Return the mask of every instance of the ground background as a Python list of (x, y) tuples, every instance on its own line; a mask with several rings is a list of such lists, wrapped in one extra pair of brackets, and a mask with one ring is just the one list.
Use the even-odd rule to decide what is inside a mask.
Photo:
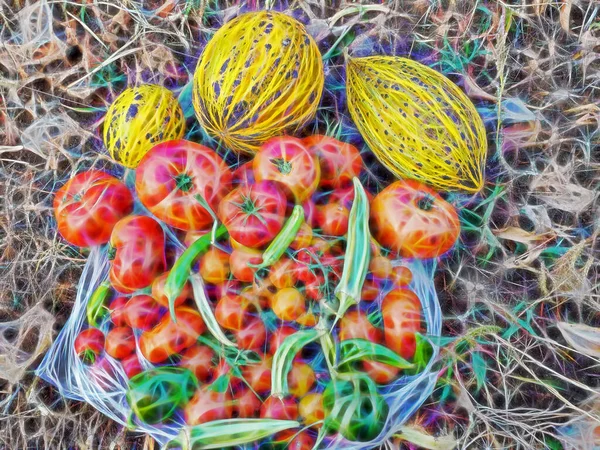
[[(597, 358), (598, 336), (593, 334), (574, 349), (556, 325), (560, 321), (600, 326), (598, 287), (598, 215), (600, 96), (600, 7), (597, 3), (572, 0), (505, 2), (426, 0), (354, 3), (308, 0), (274, 4), (274, 8), (291, 11), (305, 23), (325, 55), (348, 26), (353, 26), (326, 60), (330, 88), (343, 77), (342, 47), (349, 45), (352, 54), (392, 53), (412, 56), (447, 74), (469, 94), (485, 119), (490, 145), (485, 193), (462, 210), (464, 231), (460, 248), (440, 269), (435, 279), (445, 319), (445, 344), (438, 388), (411, 422), (430, 435), (455, 435), (458, 448), (563, 448), (590, 449), (600, 414), (598, 359), (592, 359), (594, 338)], [(53, 388), (32, 375), (42, 352), (67, 320), (86, 255), (62, 242), (55, 232), (51, 208), (53, 192), (74, 173), (90, 166), (112, 168), (97, 131), (107, 105), (126, 85), (147, 82), (162, 84), (179, 93), (188, 81), (204, 43), (221, 23), (242, 10), (264, 8), (264, 2), (220, 2), (196, 0), (98, 1), (0, 0), (0, 321), (23, 320), (0, 330), (0, 449), (152, 448), (151, 440), (129, 434), (85, 404), (62, 399)], [(343, 97), (330, 91), (324, 105), (331, 109)], [(360, 146), (360, 139), (350, 130), (347, 135)], [(408, 445), (390, 441), (388, 449)], [(17, 346), (25, 352), (14, 359)]]

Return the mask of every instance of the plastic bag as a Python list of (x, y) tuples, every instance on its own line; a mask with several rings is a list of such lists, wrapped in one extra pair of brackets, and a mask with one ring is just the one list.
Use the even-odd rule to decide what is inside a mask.
[[(75, 338), (82, 329), (86, 320), (86, 305), (92, 293), (107, 276), (109, 264), (104, 248), (95, 247), (90, 253), (79, 283), (76, 301), (70, 317), (36, 372), (38, 376), (56, 386), (63, 396), (88, 403), (113, 420), (135, 431), (150, 434), (161, 446), (176, 437), (183, 424), (180, 418), (167, 424), (150, 425), (133, 419), (131, 409), (126, 400), (126, 393), (128, 380), (119, 362), (106, 355), (93, 366), (84, 365), (76, 354), (74, 348)], [(371, 449), (382, 443), (396, 432), (403, 423), (418, 409), (433, 390), (437, 377), (432, 368), (439, 349), (433, 344), (433, 355), (425, 370), (413, 376), (403, 376), (381, 390), (389, 407), (389, 412), (384, 429), (374, 441), (362, 443), (350, 442), (340, 437), (326, 441), (321, 445), (329, 449)], [(420, 299), (428, 336), (439, 336), (441, 331), (441, 312), (433, 282), (435, 262), (431, 261), (397, 261), (396, 265), (405, 265), (412, 271), (413, 279), (409, 287), (417, 294)], [(147, 362), (137, 346), (137, 355), (145, 370), (154, 366)], [(106, 320), (99, 328), (106, 333), (109, 324)]]

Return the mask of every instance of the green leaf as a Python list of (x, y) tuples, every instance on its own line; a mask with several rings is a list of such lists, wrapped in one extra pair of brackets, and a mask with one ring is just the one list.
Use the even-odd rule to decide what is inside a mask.
[(472, 368), (476, 379), (477, 385), (477, 390), (481, 389), (485, 381), (487, 368), (485, 361), (481, 355), (479, 351), (473, 351), (471, 354), (471, 358)]
[(286, 395), (288, 392), (288, 386), (287, 377), (291, 367), (294, 358), (301, 348), (319, 338), (319, 333), (314, 328), (297, 332), (285, 338), (277, 350), (273, 358), (272, 367), (272, 386), (271, 395)]
[(433, 353), (433, 348), (431, 343), (428, 338), (425, 337), (419, 333), (415, 333), (416, 345), (415, 353), (413, 359), (413, 363), (414, 367), (406, 371), (406, 373), (411, 375), (419, 373), (423, 371), (430, 361), (432, 357)]
[(345, 366), (359, 361), (368, 360), (387, 364), (397, 368), (404, 369), (413, 367), (413, 364), (400, 357), (397, 353), (384, 346), (365, 339), (349, 339), (340, 342), (340, 366)]
[(166, 449), (180, 449), (184, 450), (201, 449), (221, 449), (251, 443), (268, 437), (276, 433), (289, 429), (301, 427), (298, 421), (267, 419), (243, 419), (237, 418), (213, 421), (192, 427), (184, 427), (178, 437), (166, 444)]
[(563, 447), (562, 443), (555, 438), (551, 436), (546, 435), (544, 438), (544, 442), (547, 449), (550, 450), (563, 450), (564, 447)]

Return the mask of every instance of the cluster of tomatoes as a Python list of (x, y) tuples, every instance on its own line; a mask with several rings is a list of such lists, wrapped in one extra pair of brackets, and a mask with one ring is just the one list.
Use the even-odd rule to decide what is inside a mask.
[[(88, 307), (88, 326), (77, 337), (74, 350), (89, 365), (99, 365), (108, 357), (119, 361), (129, 379), (152, 367), (175, 366), (189, 369), (198, 380), (198, 388), (179, 411), (187, 424), (194, 425), (219, 419), (260, 417), (302, 421), (307, 430), (277, 433), (275, 440), (293, 439), (290, 449), (312, 448), (326, 413), (322, 397), (331, 377), (320, 349), (308, 345), (295, 357), (288, 375), (289, 396), (271, 396), (272, 363), (276, 350), (289, 335), (318, 325), (324, 303), (333, 296), (344, 266), (349, 218), (354, 198), (353, 179), (363, 172), (363, 160), (354, 146), (323, 135), (304, 138), (282, 137), (269, 139), (252, 159), (233, 170), (211, 149), (186, 140), (167, 141), (154, 146), (141, 161), (135, 172), (135, 189), (129, 189), (120, 179), (94, 169), (77, 175), (58, 191), (54, 203), (59, 233), (72, 244), (85, 247), (107, 244), (111, 271), (101, 294), (94, 293)], [(368, 193), (370, 202), (371, 254), (359, 304), (350, 308), (331, 330), (336, 340), (363, 339), (386, 346), (410, 362), (415, 352), (415, 333), (423, 330), (420, 299), (408, 288), (413, 274), (401, 262), (401, 257), (434, 258), (452, 247), (459, 231), (456, 212), (431, 189), (411, 181), (398, 181), (379, 193)], [(212, 235), (211, 245), (195, 261), (191, 273), (200, 277), (217, 324), (238, 350), (223, 349), (196, 306), (193, 287), (188, 279), (174, 300), (165, 293), (165, 283), (181, 250), (205, 235)], [(265, 252), (282, 231), (299, 205), (304, 215), (283, 254), (265, 265)], [(364, 360), (354, 367), (379, 384), (391, 383), (402, 371), (386, 363)], [(227, 233), (215, 234), (216, 223), (223, 225)], [(138, 419), (157, 422), (159, 417)]]

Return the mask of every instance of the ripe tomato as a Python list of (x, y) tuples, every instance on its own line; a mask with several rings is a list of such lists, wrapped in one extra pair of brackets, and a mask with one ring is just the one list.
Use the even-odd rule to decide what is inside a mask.
[[(306, 426), (310, 426), (316, 422), (323, 421), (324, 417), (323, 399), (321, 393), (310, 393), (304, 396), (303, 396), (299, 403), (299, 414), (303, 422)], [(314, 426), (319, 429), (323, 424), (318, 424)]]
[(133, 208), (133, 198), (127, 187), (116, 178), (104, 172), (97, 170), (89, 170), (76, 175), (58, 190), (54, 198), (53, 205), (58, 231), (69, 243), (81, 247), (99, 245), (108, 242), (113, 228), (118, 221), (132, 212)]
[(82, 361), (87, 364), (93, 364), (98, 358), (100, 354), (104, 349), (105, 343), (105, 336), (98, 328), (87, 328), (79, 333), (75, 340), (74, 345), (75, 352)]
[(407, 267), (401, 266), (397, 266), (392, 269), (392, 277), (395, 286), (399, 287), (403, 286), (407, 286), (411, 283), (412, 279), (412, 272)]
[(305, 218), (305, 222), (311, 227), (316, 227), (316, 206), (315, 201), (309, 198), (305, 200), (302, 204)]
[(240, 186), (232, 191), (221, 201), (218, 211), (219, 218), (228, 230), (230, 237), (242, 245), (251, 248), (260, 248), (271, 242), (281, 229), (285, 220), (286, 202), (285, 196), (276, 183), (263, 181), (252, 185)]
[(226, 379), (226, 376), (218, 379), (211, 385), (206, 385), (198, 389), (192, 398), (184, 408), (184, 418), (186, 423), (191, 426), (216, 420), (231, 419), (233, 412), (233, 408), (234, 402), (227, 386), (223, 387), (215, 388), (215, 384), (223, 384), (221, 379)]
[(287, 337), (293, 334), (298, 330), (290, 326), (285, 325), (278, 328), (272, 335), (269, 341), (269, 351), (271, 355), (274, 355), (277, 350), (281, 344), (285, 339)]
[(287, 321), (292, 321), (296, 319), (306, 312), (305, 298), (299, 290), (295, 288), (285, 288), (277, 291), (271, 298), (271, 308), (276, 316), (282, 320)]
[(125, 317), (125, 306), (129, 298), (120, 296), (111, 301), (109, 308), (111, 320), (114, 326), (123, 326), (127, 325)]
[(136, 191), (141, 202), (157, 217), (172, 227), (187, 230), (203, 230), (213, 223), (212, 214), (204, 207), (208, 205), (214, 212), (225, 194), (229, 191), (232, 181), (232, 175), (225, 162), (212, 150), (199, 144), (184, 140), (174, 140), (161, 143), (153, 147), (142, 159), (136, 170)]
[(357, 148), (350, 144), (339, 141), (333, 138), (321, 135), (314, 135), (303, 139), (304, 144), (312, 154), (316, 155), (319, 161), (321, 172), (320, 186), (326, 188), (336, 188), (346, 186), (352, 183), (352, 178), (359, 176), (362, 169), (363, 161)]
[(195, 344), (184, 351), (179, 362), (179, 366), (187, 368), (193, 372), (199, 382), (203, 384), (211, 380), (213, 375), (213, 369), (214, 365), (213, 360), (216, 357), (213, 351), (210, 347), (203, 345)]
[[(169, 305), (167, 296), (164, 292), (165, 285), (169, 272), (165, 272), (154, 279), (152, 286), (152, 296), (155, 301), (160, 305), (168, 308)], [(189, 281), (186, 281), (180, 294), (174, 301), (175, 306), (179, 306), (189, 299), (193, 298), (193, 292), (192, 287)]]
[(247, 350), (261, 350), (265, 344), (266, 338), (266, 329), (262, 320), (258, 317), (252, 317), (243, 328), (234, 332), (237, 344), (239, 348)]
[(378, 279), (384, 280), (388, 278), (392, 272), (392, 263), (388, 258), (381, 256), (376, 257), (372, 258), (369, 264), (369, 271), (372, 276)]
[(245, 247), (234, 249), (229, 258), (230, 270), (234, 277), (243, 282), (253, 282), (257, 269), (253, 267), (249, 266), (249, 264), (256, 265), (262, 263), (262, 252), (258, 250)]
[(165, 245), (164, 231), (158, 222), (148, 216), (129, 216), (117, 222), (111, 234), (109, 255), (112, 259), (109, 275), (111, 283), (116, 290), (123, 293), (130, 293), (149, 286), (154, 279), (166, 270)]
[(371, 379), (377, 383), (382, 384), (387, 384), (393, 381), (398, 375), (400, 369), (383, 363), (371, 361), (362, 361), (362, 367), (363, 369)]
[(363, 285), (361, 292), (361, 300), (368, 301), (373, 301), (378, 297), (381, 290), (381, 284), (379, 281), (371, 279), (366, 279)]
[(402, 257), (415, 258), (434, 258), (441, 255), (450, 249), (456, 241), (460, 232), (460, 226), (458, 216), (454, 207), (439, 196), (434, 190), (423, 184), (413, 180), (405, 180), (395, 182), (387, 187), (375, 197), (371, 204), (370, 222), (373, 235), (382, 245), (396, 252)]
[(137, 295), (130, 298), (124, 307), (124, 321), (128, 326), (136, 329), (147, 330), (151, 329), (158, 324), (162, 315), (160, 307), (154, 300), (153, 298), (147, 295)]
[(136, 346), (133, 331), (130, 327), (124, 326), (126, 327), (116, 327), (110, 330), (106, 336), (106, 340), (105, 349), (106, 353), (116, 359), (123, 359), (134, 353)]
[[(312, 450), (316, 442), (316, 438), (312, 436), (308, 430), (303, 430), (298, 433), (291, 430), (285, 430), (289, 432), (289, 435), (294, 436), (286, 447), (286, 450)], [(280, 434), (277, 438), (281, 439)]]
[(169, 314), (165, 314), (157, 326), (149, 331), (144, 331), (139, 338), (139, 346), (142, 353), (147, 360), (154, 364), (163, 362), (170, 357), (179, 353), (195, 344), (198, 337), (207, 329), (199, 312), (191, 308), (180, 306), (175, 309), (176, 323), (172, 320)]
[[(328, 199), (328, 203), (339, 203), (349, 209), (351, 208), (354, 200), (354, 188), (351, 184), (350, 186), (338, 188), (331, 192)], [(373, 200), (373, 195), (367, 191), (366, 193), (369, 203)]]
[(238, 295), (224, 295), (218, 302), (215, 309), (215, 317), (220, 326), (228, 330), (234, 331), (238, 331), (245, 327), (249, 320), (252, 306), (245, 297)]
[(208, 283), (217, 284), (225, 282), (228, 279), (230, 271), (229, 264), (229, 259), (230, 255), (221, 249), (212, 246), (206, 253), (204, 253), (200, 259), (200, 263), (199, 272), (202, 278)]
[(319, 227), (324, 235), (340, 237), (345, 235), (348, 230), (348, 223), (350, 210), (346, 207), (339, 203), (330, 203), (317, 206), (317, 223)]
[(256, 393), (260, 394), (264, 394), (271, 389), (271, 375), (272, 357), (268, 355), (260, 354), (259, 355), (261, 362), (254, 364), (249, 364), (242, 367), (242, 374), (244, 378)]
[(298, 406), (295, 400), (291, 397), (286, 397), (282, 398), (269, 396), (262, 405), (260, 413), (260, 418), (269, 418), (283, 420), (296, 420), (298, 416)]
[(261, 407), (261, 401), (254, 392), (245, 387), (241, 387), (236, 393), (233, 407), (234, 414), (239, 418), (255, 418), (259, 415)]
[(306, 222), (302, 223), (302, 224), (293, 241), (290, 245), (290, 248), (297, 250), (308, 247), (313, 239), (313, 231), (310, 225)]
[(288, 383), (289, 393), (297, 398), (301, 398), (311, 390), (317, 380), (314, 372), (310, 365), (306, 363), (298, 361), (293, 361), (291, 369), (288, 375)]
[(416, 294), (410, 290), (405, 288), (396, 288), (388, 293), (382, 301), (381, 310), (384, 322), (384, 327), (385, 341), (388, 347), (398, 353), (402, 358), (409, 359), (413, 357), (416, 347), (415, 332), (421, 331), (421, 304)]
[(300, 139), (287, 136), (273, 137), (263, 144), (254, 158), (253, 163), (254, 176), (257, 181), (268, 180), (279, 182), (283, 184), (296, 202), (300, 204), (314, 193), (320, 180), (320, 167), (315, 156), (310, 153)]
[(121, 364), (126, 375), (130, 379), (143, 371), (143, 369), (139, 360), (137, 354), (134, 353), (129, 356), (121, 360)]
[(255, 183), (254, 174), (252, 165), (253, 165), (252, 161), (248, 161), (237, 168), (233, 173), (233, 180), (234, 184), (239, 185), (251, 185)]
[(210, 226), (205, 229), (199, 230), (190, 230), (186, 232), (184, 236), (182, 241), (186, 248), (190, 246), (197, 240), (201, 237), (211, 232), (212, 230), (212, 226)]
[(358, 310), (350, 310), (340, 319), (339, 338), (341, 341), (349, 339), (365, 339), (376, 343), (381, 341), (383, 336), (382, 330), (376, 327), (370, 322), (365, 314)]
[(298, 274), (296, 270), (296, 262), (285, 256), (271, 266), (269, 273), (269, 279), (276, 288), (281, 289), (294, 286), (298, 279)]

